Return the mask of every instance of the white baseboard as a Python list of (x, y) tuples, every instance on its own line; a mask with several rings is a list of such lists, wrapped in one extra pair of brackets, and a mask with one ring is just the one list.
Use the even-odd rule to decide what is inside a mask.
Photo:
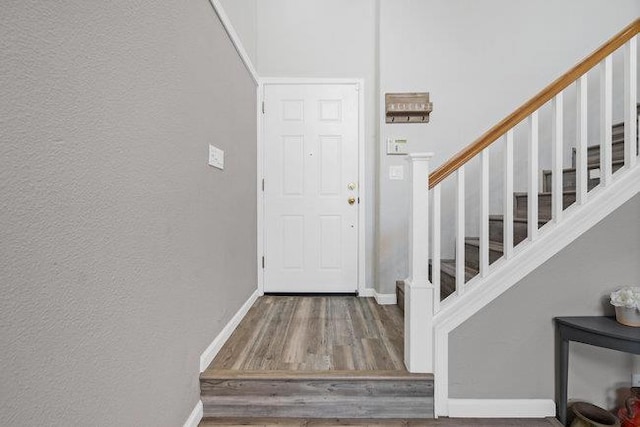
[(466, 418), (539, 418), (552, 417), (556, 415), (556, 407), (554, 401), (549, 399), (448, 399), (448, 407), (449, 417)]
[(218, 335), (202, 354), (200, 358), (200, 372), (202, 372), (208, 367), (222, 347), (228, 339), (254, 303), (261, 294), (260, 290), (256, 290), (240, 308)]
[(383, 294), (376, 292), (378, 291), (373, 290), (374, 297), (376, 301), (379, 305), (393, 305), (397, 304), (397, 297), (395, 293), (387, 294)]
[(358, 295), (360, 297), (374, 297), (374, 293), (375, 293), (374, 289), (370, 288), (365, 288), (365, 289), (359, 292)]
[(365, 288), (363, 291), (359, 292), (358, 297), (373, 297), (379, 305), (390, 305), (397, 304), (397, 298), (395, 293), (391, 294), (383, 294), (379, 293), (374, 289), (369, 288)]
[(203, 404), (200, 399), (184, 424), (183, 427), (198, 427), (199, 424), (203, 417)]

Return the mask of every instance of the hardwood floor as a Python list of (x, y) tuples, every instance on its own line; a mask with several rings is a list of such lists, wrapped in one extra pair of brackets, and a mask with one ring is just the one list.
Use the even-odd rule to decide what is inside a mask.
[(460, 419), (440, 418), (436, 420), (335, 420), (291, 419), (227, 419), (204, 420), (200, 423), (200, 427), (223, 426), (227, 427), (254, 426), (269, 427), (273, 426), (302, 427), (334, 427), (351, 426), (366, 427), (370, 426), (381, 427), (454, 427), (488, 427), (492, 426), (533, 427), (539, 427), (562, 426), (555, 418), (539, 419)]
[(303, 297), (265, 296), (258, 299), (200, 379), (204, 417), (200, 427), (217, 426), (301, 426), (314, 427), (347, 426), (423, 427), (454, 426), (466, 427), (501, 426), (542, 427), (559, 426), (555, 419), (433, 419), (433, 378), (432, 374), (412, 374), (406, 371), (403, 361), (403, 316), (397, 305), (380, 306), (371, 298), (341, 297)]
[(341, 297), (306, 297), (262, 296), (254, 305), (207, 370), (272, 371), (334, 371), (365, 370), (406, 371), (403, 362), (403, 316), (396, 305), (380, 306), (371, 298)]
[(348, 417), (352, 419), (425, 419), (433, 417), (433, 374), (413, 374), (406, 371), (403, 361), (403, 317), (397, 305), (380, 306), (371, 298), (343, 297), (305, 297), (265, 296), (258, 299), (211, 364), (200, 376), (201, 397), (204, 416), (223, 420), (238, 417), (268, 420), (259, 425), (269, 424), (278, 419), (334, 419)]

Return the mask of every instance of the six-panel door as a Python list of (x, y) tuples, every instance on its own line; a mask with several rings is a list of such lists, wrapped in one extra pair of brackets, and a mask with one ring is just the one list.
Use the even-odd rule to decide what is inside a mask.
[(358, 89), (356, 84), (324, 85), (281, 84), (265, 86), (264, 143), (264, 161), (265, 265), (264, 284), (265, 292), (355, 292), (357, 288), (358, 266)]

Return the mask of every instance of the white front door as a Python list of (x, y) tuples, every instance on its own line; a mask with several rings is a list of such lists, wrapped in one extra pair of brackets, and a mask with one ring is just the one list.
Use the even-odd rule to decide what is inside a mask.
[(358, 145), (359, 119), (358, 84), (266, 84), (264, 92), (264, 228), (264, 288), (265, 292), (355, 292), (358, 287)]

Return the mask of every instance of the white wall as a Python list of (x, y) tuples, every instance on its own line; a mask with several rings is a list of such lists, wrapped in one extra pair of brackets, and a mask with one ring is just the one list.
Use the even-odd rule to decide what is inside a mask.
[[(390, 137), (408, 137), (410, 151), (433, 151), (435, 155), (433, 163), (437, 166), (475, 139), (634, 19), (640, 12), (640, 3), (634, 0), (607, 1), (603, 0), (541, 0), (537, 1), (511, 0), (485, 0), (481, 2), (469, 0), (380, 0), (380, 109), (382, 113), (385, 92), (410, 91), (428, 91), (435, 106), (428, 125), (380, 125), (380, 140)], [(392, 289), (395, 280), (406, 277), (406, 246), (408, 193), (407, 182), (388, 181), (389, 165), (404, 163), (402, 158), (381, 155), (379, 179), (379, 226), (377, 230), (379, 251), (377, 285), (383, 292)], [(443, 191), (443, 246), (451, 255), (453, 238), (452, 225), (453, 201), (444, 194), (452, 194), (448, 186)], [(467, 186), (476, 185), (475, 167), (471, 164), (467, 176)], [(472, 230), (475, 225), (475, 216), (467, 220)], [(491, 159), (500, 157), (498, 152)]]
[(365, 173), (367, 178), (366, 225), (367, 246), (366, 251), (366, 283), (368, 288), (373, 286), (375, 257), (374, 253), (375, 241), (374, 237), (376, 154), (377, 109), (376, 70), (376, 2), (369, 0), (316, 0), (312, 1), (286, 0), (258, 1), (258, 18), (257, 69), (260, 77), (310, 77), (363, 78), (365, 86)]
[[(389, 137), (408, 138), (410, 151), (434, 151), (433, 167), (440, 165), (560, 75), (640, 14), (640, 4), (634, 0), (541, 0), (533, 2), (522, 0), (376, 0), (330, 1), (318, 0), (223, 0), (240, 34), (250, 45), (255, 35), (257, 69), (261, 76), (292, 77), (364, 77), (366, 86), (366, 172), (369, 195), (366, 206), (367, 234), (367, 284), (384, 293), (393, 292), (395, 280), (407, 277), (407, 235), (408, 181), (391, 181), (388, 177), (389, 165), (408, 165), (403, 156), (386, 156), (384, 142)], [(377, 118), (384, 118), (384, 92), (429, 91), (434, 105), (430, 124), (388, 125)], [(453, 257), (453, 214), (452, 183), (451, 178), (443, 184), (443, 249), (445, 257)], [(476, 211), (477, 161), (472, 161), (467, 170), (467, 227), (471, 236), (478, 228)], [(491, 148), (492, 172), (492, 213), (501, 211), (501, 146), (499, 142)], [(525, 151), (526, 132), (518, 131), (516, 135), (516, 189), (525, 189), (525, 161), (518, 155)], [(547, 107), (541, 114), (541, 166), (549, 167), (549, 115)], [(573, 97), (567, 96), (565, 111), (567, 126), (564, 165), (569, 166), (572, 141)], [(591, 76), (591, 105), (597, 105), (597, 76)], [(255, 12), (257, 16), (257, 31), (245, 24)], [(592, 121), (591, 134), (597, 135), (597, 122)]]

